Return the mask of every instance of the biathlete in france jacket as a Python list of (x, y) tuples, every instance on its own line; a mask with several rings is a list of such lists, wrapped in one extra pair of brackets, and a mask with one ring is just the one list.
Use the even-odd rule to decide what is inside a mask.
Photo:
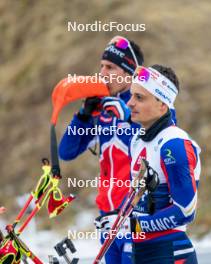
[(154, 206), (154, 212), (150, 214), (148, 206), (148, 194), (147, 190), (135, 209), (143, 214), (137, 218), (142, 231), (146, 232), (146, 240), (140, 240), (138, 239), (134, 242), (140, 242), (164, 240), (173, 237), (186, 230), (186, 224), (192, 221), (195, 215), (197, 202), (197, 191), (201, 167), (200, 166), (200, 160), (199, 156), (200, 150), (199, 146), (193, 141), (185, 131), (172, 124), (170, 112), (155, 123), (144, 136), (134, 136), (131, 141), (130, 154), (132, 158), (131, 169), (131, 176), (134, 177), (139, 170), (140, 164), (140, 159), (144, 158), (148, 161), (150, 166), (158, 173), (160, 182), (156, 191), (151, 194)]
[[(111, 117), (107, 113), (103, 112), (96, 119), (91, 117), (88, 122), (84, 122), (78, 119), (77, 115), (75, 115), (64, 135), (60, 143), (59, 150), (60, 157), (64, 160), (72, 160), (85, 151), (92, 144), (95, 139), (95, 135), (89, 131), (88, 136), (87, 134), (77, 133), (77, 129), (81, 128), (85, 129), (94, 128), (96, 125), (101, 128), (97, 136), (100, 147), (100, 174), (98, 192), (96, 200), (99, 209), (104, 212), (108, 212), (118, 208), (122, 202), (123, 199), (128, 192), (130, 185), (130, 160), (128, 150), (129, 143), (132, 135), (135, 135), (140, 126), (136, 124), (131, 124), (119, 120), (115, 117)], [(118, 96), (126, 103), (130, 98), (130, 90), (122, 93)], [(75, 130), (77, 134), (73, 134)]]

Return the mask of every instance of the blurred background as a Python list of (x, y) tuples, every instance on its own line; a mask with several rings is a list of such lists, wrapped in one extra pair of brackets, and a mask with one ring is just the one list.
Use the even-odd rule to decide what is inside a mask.
[[(1, 0), (0, 5), (0, 162), (0, 206), (7, 206), (7, 212), (1, 216), (1, 221), (12, 222), (19, 210), (17, 197), (31, 191), (41, 174), (41, 158), (49, 156), (49, 131), (51, 111), (51, 93), (55, 85), (68, 74), (89, 75), (99, 71), (100, 59), (107, 42), (115, 35), (122, 35), (137, 42), (145, 53), (145, 66), (157, 63), (171, 66), (176, 72), (180, 81), (181, 90), (176, 106), (179, 126), (188, 131), (201, 147), (202, 169), (197, 216), (195, 222), (190, 226), (189, 233), (199, 241), (211, 232), (211, 197), (210, 193), (211, 179), (211, 169), (209, 165), (209, 159), (211, 151), (211, 125), (210, 121), (211, 113), (211, 91), (210, 87), (211, 77), (211, 36), (210, 32), (211, 24), (211, 2), (207, 0), (199, 1), (195, 0), (159, 1), (132, 1), (120, 0), (113, 1), (49, 0), (11, 1)], [(62, 188), (65, 194), (72, 192), (77, 195), (77, 200), (56, 219), (49, 220), (45, 209), (43, 209), (36, 220), (36, 229), (41, 230), (51, 230), (64, 234), (70, 227), (78, 225), (82, 231), (93, 228), (92, 222), (97, 213), (95, 206), (96, 189), (70, 189), (67, 185), (67, 177), (75, 177), (82, 179), (93, 179), (98, 173), (98, 158), (87, 152), (75, 160), (67, 163), (61, 162), (63, 178), (62, 183)], [(80, 23), (93, 23), (97, 20), (106, 23), (113, 21), (123, 24), (145, 24), (146, 31), (142, 32), (90, 32), (68, 31), (67, 25), (68, 21)], [(77, 102), (64, 109), (60, 117), (57, 127), (58, 139), (61, 135), (75, 112), (79, 109), (81, 102)]]

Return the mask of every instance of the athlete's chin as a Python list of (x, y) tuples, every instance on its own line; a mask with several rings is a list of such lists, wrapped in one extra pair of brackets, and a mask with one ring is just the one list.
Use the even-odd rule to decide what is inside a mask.
[(116, 96), (117, 94), (122, 92), (123, 90), (123, 88), (122, 87), (117, 85), (117, 84), (112, 83), (108, 83), (107, 86), (108, 86), (109, 94), (112, 96)]
[(115, 89), (112, 88), (114, 87), (108, 86), (110, 96), (116, 96), (117, 92), (116, 93)]
[(136, 123), (140, 123), (140, 119), (139, 121), (140, 118), (138, 117), (138, 113), (133, 113), (132, 111), (131, 116), (131, 120)]

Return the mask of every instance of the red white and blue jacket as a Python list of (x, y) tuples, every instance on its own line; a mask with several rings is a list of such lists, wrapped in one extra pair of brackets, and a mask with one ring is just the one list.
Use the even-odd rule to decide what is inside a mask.
[[(92, 128), (96, 126), (101, 126), (102, 130), (111, 128), (111, 133), (99, 133), (97, 141), (99, 142), (100, 150), (100, 174), (98, 192), (96, 200), (99, 209), (104, 212), (108, 212), (118, 208), (120, 205), (123, 199), (128, 192), (130, 184), (124, 182), (130, 182), (130, 160), (128, 150), (129, 143), (132, 133), (134, 135), (140, 126), (121, 121), (114, 117), (109, 116), (106, 112), (102, 112), (97, 118), (92, 118), (87, 122), (80, 121), (76, 114), (70, 124), (70, 127), (75, 128), (84, 128)], [(68, 135), (68, 129), (67, 129), (59, 145), (59, 154), (61, 159), (66, 160), (72, 160), (85, 151), (95, 140), (95, 136), (90, 134), (86, 135)], [(130, 97), (130, 90), (120, 94), (119, 96), (126, 104)], [(121, 133), (123, 130), (125, 133)]]
[[(129, 156), (129, 149), (130, 141), (132, 137), (140, 127), (140, 126), (134, 123), (130, 123), (119, 120), (115, 117), (111, 117), (104, 111), (96, 118), (92, 118), (87, 122), (82, 121), (75, 115), (69, 126), (75, 131), (79, 128), (90, 129), (96, 126), (106, 129), (112, 128), (112, 133), (98, 133), (97, 140), (95, 136), (90, 133), (85, 135), (73, 134), (74, 133), (68, 135), (68, 128), (64, 134), (59, 146), (59, 154), (61, 159), (66, 160), (72, 160), (89, 148), (95, 141), (99, 143), (100, 149), (100, 173), (98, 190), (98, 194), (96, 198), (96, 202), (99, 209), (104, 212), (109, 212), (118, 208), (119, 208), (128, 192), (130, 185), (129, 183), (130, 179), (130, 164), (131, 160)], [(129, 90), (119, 94), (118, 97), (127, 103), (131, 95)], [(171, 109), (171, 114), (172, 122), (176, 123), (175, 109)]]
[(149, 214), (148, 207), (148, 193), (147, 190), (135, 209), (143, 215), (137, 217), (142, 230), (142, 231), (146, 232), (146, 240), (135, 239), (135, 242), (142, 242), (164, 240), (178, 235), (178, 233), (186, 231), (186, 225), (193, 220), (196, 212), (197, 200), (197, 190), (201, 168), (199, 155), (200, 149), (196, 142), (192, 140), (186, 132), (169, 122), (157, 135), (150, 140), (144, 140), (138, 136), (134, 136), (131, 142), (130, 150), (132, 159), (131, 168), (131, 174), (133, 178), (138, 173), (140, 165), (140, 159), (145, 158), (153, 169), (158, 173), (160, 182), (159, 186), (152, 195), (155, 206), (154, 214)]

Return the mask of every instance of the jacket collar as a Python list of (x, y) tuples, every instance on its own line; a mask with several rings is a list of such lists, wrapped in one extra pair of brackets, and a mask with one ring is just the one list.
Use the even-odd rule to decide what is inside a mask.
[(117, 97), (121, 99), (126, 103), (128, 102), (131, 96), (130, 89), (129, 89), (125, 91), (117, 94)]
[(138, 138), (141, 138), (143, 141), (148, 142), (153, 140), (158, 134), (160, 132), (164, 129), (174, 124), (172, 120), (171, 111), (169, 110), (168, 112), (159, 119), (153, 124), (152, 125), (149, 129), (147, 129), (145, 134), (143, 135), (139, 135)]

